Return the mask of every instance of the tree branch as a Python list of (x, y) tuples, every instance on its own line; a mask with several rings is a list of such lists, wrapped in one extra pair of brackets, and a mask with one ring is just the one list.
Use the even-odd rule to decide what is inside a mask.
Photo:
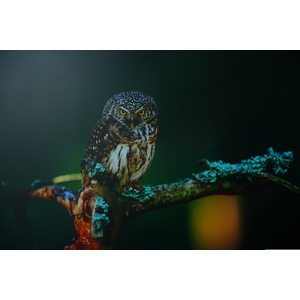
[(165, 207), (179, 203), (190, 201), (214, 194), (233, 195), (238, 195), (252, 193), (266, 188), (276, 184), (282, 185), (300, 194), (300, 189), (278, 177), (264, 172), (268, 170), (278, 174), (286, 174), (288, 168), (293, 159), (292, 152), (275, 153), (272, 148), (268, 148), (269, 153), (262, 156), (258, 156), (245, 160), (238, 164), (234, 164), (224, 163), (223, 161), (213, 162), (205, 161), (210, 168), (206, 171), (193, 175), (194, 178), (189, 178), (176, 183), (160, 185), (155, 187), (144, 187), (140, 191), (131, 187), (123, 192), (123, 195), (139, 200), (129, 207), (126, 213), (129, 216), (134, 216), (142, 212), (146, 212), (163, 207)]
[(187, 202), (211, 195), (215, 194), (226, 195), (241, 195), (256, 192), (271, 186), (275, 184), (268, 179), (268, 173), (264, 178), (254, 178), (251, 181), (247, 178), (241, 179), (234, 176), (230, 176), (222, 178), (213, 183), (202, 183), (194, 179), (188, 179), (184, 181), (169, 184), (165, 184), (153, 187), (151, 189), (153, 193), (153, 197), (147, 201), (135, 201), (128, 209), (126, 213), (129, 216), (135, 216), (141, 213), (151, 211), (157, 209), (174, 205), (180, 203)]
[(78, 194), (64, 187), (63, 187), (55, 185), (51, 186), (45, 186), (38, 189), (33, 189), (28, 191), (28, 196), (32, 198), (41, 198), (52, 201), (56, 202), (63, 205), (69, 212), (71, 215), (72, 211), (72, 208), (76, 202), (76, 200), (78, 196)]
[(270, 173), (279, 174), (285, 174), (293, 158), (292, 152), (275, 153), (271, 147), (265, 156), (258, 156), (245, 160), (238, 164), (229, 164), (221, 161), (215, 162), (206, 162), (209, 169), (203, 172), (195, 174), (191, 177), (174, 183), (153, 186), (140, 186), (130, 185), (121, 192), (114, 189), (113, 183), (105, 174), (105, 169), (101, 164), (97, 164), (95, 168), (82, 179), (82, 189), (77, 193), (57, 185), (53, 185), (53, 181), (58, 183), (70, 180), (79, 180), (78, 174), (74, 174), (56, 177), (51, 183), (36, 182), (29, 188), (13, 192), (2, 185), (2, 192), (8, 200), (14, 193), (13, 202), (8, 202), (16, 208), (22, 199), (42, 198), (60, 203), (68, 210), (74, 222), (75, 230), (74, 243), (64, 249), (112, 249), (116, 243), (119, 233), (127, 222), (134, 217), (143, 213), (184, 202), (190, 201), (214, 194), (239, 195), (253, 193), (275, 185), (282, 185), (300, 195), (300, 189), (288, 182)]

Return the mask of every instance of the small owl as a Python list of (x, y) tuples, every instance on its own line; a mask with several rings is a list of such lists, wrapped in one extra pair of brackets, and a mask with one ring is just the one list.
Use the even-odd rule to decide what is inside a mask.
[(157, 136), (157, 132), (158, 128), (157, 123), (157, 108), (153, 98), (143, 93), (142, 92), (123, 92), (116, 95), (109, 99), (104, 108), (102, 117), (96, 124), (91, 132), (87, 148), (81, 162), (81, 167), (85, 175), (94, 168), (98, 162), (105, 166), (106, 174), (118, 183), (120, 187), (136, 182), (143, 176), (149, 167), (153, 158)]

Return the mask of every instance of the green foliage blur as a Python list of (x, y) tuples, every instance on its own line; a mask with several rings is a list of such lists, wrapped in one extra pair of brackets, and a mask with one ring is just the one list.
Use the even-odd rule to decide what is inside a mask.
[[(265, 154), (271, 145), (275, 151), (293, 151), (295, 160), (286, 179), (300, 187), (299, 167), (300, 145), (298, 137), (300, 103), (300, 51), (0, 51), (0, 180), (16, 187), (30, 185), (35, 179), (48, 180), (59, 175), (80, 172), (80, 163), (91, 128), (101, 116), (104, 105), (109, 98), (122, 91), (140, 91), (151, 95), (156, 101), (159, 112), (159, 136), (154, 161), (141, 183), (153, 185), (172, 182), (189, 177), (194, 172), (199, 172), (198, 161), (204, 158), (212, 161), (221, 159), (226, 162), (235, 163), (252, 156)], [(292, 193), (282, 188), (278, 188), (240, 198), (242, 236), (239, 249), (290, 248), (300, 248), (300, 202)], [(194, 249), (189, 229), (189, 213), (191, 205), (187, 203), (145, 214), (131, 221), (122, 233), (116, 249)], [(34, 249), (61, 249), (72, 242), (73, 224), (67, 212), (57, 204), (45, 201), (33, 200), (27, 213), (30, 222)], [(0, 249), (24, 249), (14, 217), (10, 209), (0, 203)], [(80, 188), (80, 182), (68, 185), (76, 191)]]

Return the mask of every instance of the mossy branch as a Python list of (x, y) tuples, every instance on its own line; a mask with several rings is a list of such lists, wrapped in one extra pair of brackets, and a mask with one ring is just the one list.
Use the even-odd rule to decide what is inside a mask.
[(141, 191), (131, 188), (122, 193), (124, 195), (138, 200), (127, 210), (127, 215), (133, 215), (172, 205), (179, 203), (190, 201), (214, 194), (233, 195), (238, 195), (252, 193), (269, 187), (275, 184), (285, 186), (300, 195), (300, 189), (288, 182), (274, 175), (264, 172), (269, 171), (278, 174), (286, 174), (289, 166), (293, 159), (292, 152), (275, 153), (272, 148), (268, 148), (269, 153), (262, 156), (258, 156), (245, 160), (238, 164), (234, 164), (224, 163), (223, 161), (213, 162), (205, 161), (210, 169), (197, 174), (193, 174), (193, 178), (189, 178), (175, 183), (161, 185), (154, 187), (143, 187)]
[[(75, 234), (74, 243), (65, 249), (112, 249), (122, 228), (132, 218), (143, 213), (184, 202), (190, 201), (214, 194), (239, 195), (253, 193), (275, 185), (282, 185), (300, 195), (300, 189), (277, 176), (278, 174), (285, 175), (293, 158), (292, 152), (275, 153), (271, 147), (264, 156), (258, 156), (245, 160), (238, 164), (229, 164), (221, 161), (215, 162), (206, 162), (209, 169), (203, 172), (195, 174), (190, 178), (173, 183), (154, 186), (128, 186), (121, 192), (115, 190), (109, 178), (105, 177), (105, 168), (100, 164), (82, 180), (82, 189), (77, 193), (63, 187), (52, 184), (80, 178), (77, 173), (70, 176), (57, 177), (50, 183), (35, 182), (30, 188), (21, 190), (15, 193), (14, 200), (20, 202), (22, 197), (27, 199), (36, 198), (42, 198), (60, 203), (68, 210), (73, 219), (75, 227)], [(6, 192), (6, 197), (10, 197), (13, 192)], [(2, 191), (7, 191), (2, 184)]]
[(300, 189), (288, 182), (280, 178), (270, 174), (265, 173), (259, 174), (255, 174), (247, 173), (245, 177), (229, 175), (219, 179), (213, 183), (201, 183), (194, 179), (188, 179), (184, 181), (152, 187), (153, 197), (147, 201), (134, 201), (125, 213), (129, 216), (134, 216), (138, 214), (173, 205), (194, 200), (211, 195), (217, 194), (222, 195), (241, 195), (254, 193), (275, 185), (281, 185), (286, 187), (300, 195)]

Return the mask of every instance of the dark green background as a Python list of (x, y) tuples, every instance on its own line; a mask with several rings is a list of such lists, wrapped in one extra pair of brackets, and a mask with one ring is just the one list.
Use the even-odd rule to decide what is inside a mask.
[[(185, 178), (198, 171), (197, 160), (204, 158), (212, 161), (221, 159), (233, 163), (252, 156), (264, 154), (271, 145), (275, 151), (294, 151), (295, 160), (286, 179), (299, 186), (300, 148), (299, 140), (300, 56), (299, 51), (0, 51), (0, 179), (13, 186), (29, 185), (36, 179), (48, 180), (58, 175), (80, 171), (79, 163), (86, 146), (89, 133), (93, 125), (101, 116), (104, 104), (112, 96), (123, 91), (138, 90), (153, 96), (159, 108), (159, 137), (154, 162), (141, 183), (157, 184), (170, 182)], [(242, 236), (241, 249), (288, 248), (300, 248), (300, 201), (290, 192), (282, 188), (275, 188), (264, 192), (246, 196), (240, 199), (240, 207), (242, 215)], [(192, 249), (188, 228), (188, 212), (190, 207), (188, 203), (146, 214), (131, 221), (124, 230), (118, 244), (118, 249)], [(28, 211), (28, 217), (31, 222), (31, 234), (35, 249), (61, 249), (72, 241), (72, 222), (64, 208), (57, 204), (34, 199)], [(0, 235), (1, 249), (24, 249), (12, 211), (1, 203)], [(77, 191), (81, 185), (77, 184), (68, 185)]]

